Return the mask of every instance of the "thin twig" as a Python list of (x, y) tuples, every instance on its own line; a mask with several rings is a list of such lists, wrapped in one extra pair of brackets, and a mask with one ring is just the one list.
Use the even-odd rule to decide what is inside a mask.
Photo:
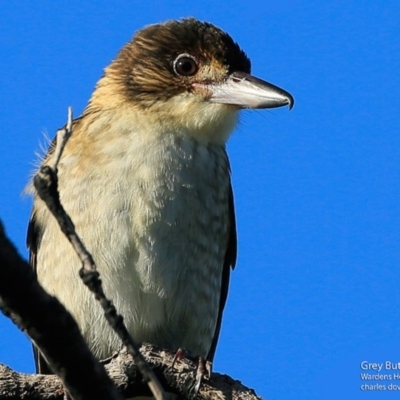
[(53, 158), (53, 162), (49, 166), (55, 171), (57, 171), (58, 164), (66, 144), (70, 137), (72, 133), (73, 125), (72, 127), (73, 121), (73, 114), (72, 107), (68, 107), (68, 114), (66, 127), (58, 130), (56, 136), (57, 135), (55, 152)]
[(97, 268), (92, 256), (87, 249), (76, 232), (73, 222), (62, 206), (58, 190), (58, 180), (57, 173), (58, 163), (61, 157), (62, 152), (68, 139), (72, 133), (72, 111), (69, 107), (68, 116), (68, 121), (65, 127), (57, 132), (56, 146), (55, 150), (54, 161), (49, 165), (42, 166), (34, 178), (34, 185), (40, 198), (45, 202), (50, 211), (54, 216), (59, 224), (62, 231), (71, 243), (74, 249), (82, 263), (82, 267), (79, 273), (83, 281), (93, 293), (103, 308), (105, 316), (108, 322), (121, 339), (124, 345), (133, 357), (145, 381), (148, 385), (156, 400), (161, 400), (166, 398), (165, 392), (154, 373), (140, 353), (139, 348), (128, 331), (123, 321), (123, 317), (117, 313), (117, 310), (111, 301), (107, 299), (102, 288), (101, 282)]

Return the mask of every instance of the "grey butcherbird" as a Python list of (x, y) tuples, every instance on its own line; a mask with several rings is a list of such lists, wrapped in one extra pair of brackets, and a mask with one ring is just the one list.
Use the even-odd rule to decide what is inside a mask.
[[(244, 108), (268, 108), (293, 105), (293, 97), (286, 91), (250, 75), (250, 60), (229, 35), (211, 24), (191, 18), (149, 26), (138, 31), (106, 69), (81, 117), (74, 120), (72, 136), (67, 144), (58, 168), (61, 201), (74, 222), (78, 233), (94, 257), (100, 272), (105, 292), (123, 316), (129, 330), (138, 342), (145, 341), (173, 350), (183, 348), (211, 362), (214, 356), (228, 289), (230, 270), (235, 265), (236, 255), (235, 219), (229, 165), (225, 144), (236, 124), (239, 111)], [(120, 348), (121, 343), (108, 325), (99, 306), (78, 278), (80, 262), (43, 203), (36, 195), (28, 232), (28, 240), (32, 265), (46, 290), (60, 299), (73, 315), (94, 354), (103, 359)], [(45, 361), (39, 353), (37, 359), (38, 372), (48, 372)], [(42, 163), (47, 164), (54, 156), (50, 149)]]

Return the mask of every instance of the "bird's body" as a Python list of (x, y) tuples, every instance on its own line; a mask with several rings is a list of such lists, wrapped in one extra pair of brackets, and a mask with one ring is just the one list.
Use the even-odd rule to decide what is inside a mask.
[[(238, 110), (244, 106), (231, 93), (223, 100), (225, 87), (218, 92), (221, 84), (239, 85), (250, 81), (234, 73), (238, 71), (248, 74), (250, 67), (248, 59), (228, 35), (209, 24), (187, 19), (149, 27), (139, 32), (106, 70), (82, 116), (74, 121), (73, 133), (64, 151), (58, 169), (61, 202), (71, 217), (81, 238), (97, 263), (106, 295), (112, 299), (125, 321), (129, 330), (137, 341), (146, 341), (174, 350), (184, 348), (199, 356), (212, 360), (218, 336), (222, 314), (226, 299), (230, 268), (234, 266), (236, 255), (236, 238), (229, 164), (224, 145), (236, 123)], [(108, 326), (100, 307), (85, 286), (78, 281), (79, 260), (43, 203), (36, 197), (27, 240), (39, 281), (51, 293), (56, 295), (72, 313), (89, 345), (97, 356), (104, 358), (120, 348), (120, 342)], [(291, 104), (292, 100), (288, 93), (276, 90), (274, 95), (279, 97), (272, 106)], [(43, 162), (47, 162), (52, 156), (51, 150)]]
[[(173, 133), (164, 132), (159, 136), (137, 129), (133, 126), (112, 131), (98, 130), (112, 139), (113, 145), (96, 149), (96, 142), (86, 144), (91, 148), (91, 156), (88, 160), (83, 147), (81, 151), (74, 148), (75, 133), (66, 149), (63, 160), (59, 167), (59, 188), (62, 203), (76, 225), (77, 230), (98, 264), (106, 293), (110, 294), (134, 338), (139, 341), (147, 341), (171, 348), (185, 347), (205, 357), (210, 347), (216, 324), (223, 265), (229, 236), (229, 167), (224, 147), (216, 145), (202, 145), (193, 139), (178, 137)], [(38, 276), (44, 287), (59, 297), (75, 317), (84, 335), (97, 355), (103, 358), (120, 347), (120, 342), (108, 326), (99, 306), (85, 286), (79, 284), (77, 274), (80, 264), (76, 256), (63, 236), (55, 220), (40, 203), (35, 215), (47, 226), (42, 237), (37, 258)], [(86, 123), (83, 119), (76, 122), (76, 133), (88, 131), (80, 124)], [(48, 260), (58, 260), (58, 268), (54, 269)], [(73, 289), (68, 288), (68, 282), (75, 282)], [(84, 175), (80, 167), (87, 162)], [(109, 118), (111, 126), (115, 123)]]

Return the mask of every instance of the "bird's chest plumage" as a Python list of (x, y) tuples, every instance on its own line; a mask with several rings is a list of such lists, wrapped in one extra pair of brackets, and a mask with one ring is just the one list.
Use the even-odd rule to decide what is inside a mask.
[(137, 319), (143, 319), (143, 332), (138, 334), (149, 340), (171, 347), (186, 347), (197, 354), (205, 356), (211, 343), (218, 313), (223, 263), (227, 245), (229, 228), (228, 211), (229, 171), (224, 149), (220, 147), (203, 146), (191, 140), (179, 140), (175, 138), (147, 153), (131, 178), (130, 192), (131, 196), (130, 213), (132, 229), (131, 236), (133, 252), (130, 256), (126, 265), (127, 270), (133, 269), (133, 284), (138, 285), (137, 306)]
[[(196, 140), (167, 135), (161, 140), (149, 142), (133, 136), (123, 145), (117, 141), (104, 150), (104, 161), (99, 175), (93, 162), (85, 181), (79, 184), (79, 174), (68, 179), (69, 185), (63, 189), (61, 183), (61, 199), (72, 216), (80, 233), (98, 265), (107, 294), (112, 298), (136, 340), (147, 341), (173, 349), (183, 347), (198, 355), (206, 356), (212, 342), (218, 314), (223, 264), (228, 241), (229, 223), (229, 209), (228, 196), (230, 182), (228, 160), (223, 146), (199, 144)], [(119, 341), (106, 325), (97, 306), (77, 280), (75, 295), (82, 297), (80, 310), (71, 310), (78, 321), (85, 337), (99, 356), (106, 356), (120, 347)], [(60, 288), (54, 288), (53, 280), (51, 289), (71, 308), (77, 303)], [(39, 279), (46, 282), (46, 273), (39, 272)], [(41, 256), (42, 264), (46, 264), (44, 249)], [(66, 260), (65, 254), (60, 254), (60, 259)], [(61, 172), (60, 183), (64, 179)]]

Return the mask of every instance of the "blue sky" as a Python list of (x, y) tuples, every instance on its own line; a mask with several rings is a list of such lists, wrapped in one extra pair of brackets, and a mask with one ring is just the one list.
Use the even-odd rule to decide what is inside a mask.
[[(25, 233), (31, 205), (30, 199), (21, 195), (46, 131), (50, 137), (65, 121), (68, 106), (72, 105), (77, 116), (82, 111), (103, 69), (135, 31), (147, 24), (191, 15), (213, 23), (229, 32), (251, 58), (254, 74), (291, 92), (297, 101), (293, 110), (245, 111), (228, 145), (232, 167), (239, 240), (238, 265), (233, 274), (214, 370), (236, 377), (268, 400), (313, 399), (396, 399), (399, 392), (388, 389), (390, 383), (400, 385), (400, 381), (380, 381), (388, 390), (367, 392), (361, 390), (361, 362), (400, 362), (400, 293), (398, 284), (400, 271), (400, 125), (399, 108), (400, 78), (399, 1), (350, 1), (320, 2), (283, 1), (278, 5), (271, 1), (225, 2), (151, 1), (73, 2), (6, 2), (1, 6), (0, 123), (2, 130), (0, 146), (0, 214), (9, 235), (26, 258)], [(33, 372), (33, 365), (29, 341), (4, 317), (0, 315), (0, 361), (20, 371)]]

